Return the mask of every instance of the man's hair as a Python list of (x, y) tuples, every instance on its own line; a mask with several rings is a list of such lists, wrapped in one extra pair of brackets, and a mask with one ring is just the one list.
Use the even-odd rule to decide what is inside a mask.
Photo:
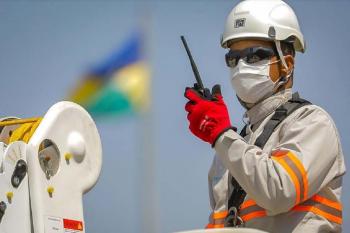
[(281, 48), (283, 55), (290, 55), (294, 57), (295, 57), (295, 51), (293, 43), (282, 41), (281, 42)]

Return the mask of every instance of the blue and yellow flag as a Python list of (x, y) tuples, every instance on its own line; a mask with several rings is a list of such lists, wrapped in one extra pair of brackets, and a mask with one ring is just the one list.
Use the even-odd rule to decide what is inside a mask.
[(125, 44), (108, 58), (89, 72), (80, 82), (70, 95), (70, 100), (81, 105), (94, 116), (102, 116), (117, 115), (124, 112), (140, 112), (144, 111), (148, 108), (150, 99), (150, 70), (148, 65), (145, 60), (143, 51), (144, 47), (144, 40), (141, 33), (135, 33), (132, 37), (127, 40)]

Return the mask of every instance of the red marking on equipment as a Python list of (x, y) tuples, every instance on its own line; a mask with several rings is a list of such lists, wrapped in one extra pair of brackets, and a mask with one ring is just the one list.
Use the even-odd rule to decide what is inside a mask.
[(68, 219), (63, 219), (64, 227), (65, 229), (69, 229), (83, 231), (83, 222), (81, 221), (72, 220)]

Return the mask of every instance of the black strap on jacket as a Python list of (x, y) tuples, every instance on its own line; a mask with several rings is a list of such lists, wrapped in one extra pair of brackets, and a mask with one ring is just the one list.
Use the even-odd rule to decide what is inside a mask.
[[(255, 141), (255, 145), (262, 149), (263, 149), (266, 143), (274, 131), (281, 122), (296, 110), (303, 106), (311, 104), (309, 101), (300, 98), (298, 93), (294, 93), (289, 101), (284, 104), (277, 109), (272, 117), (265, 125), (263, 131), (260, 135)], [(231, 195), (228, 201), (228, 208), (229, 212), (224, 225), (233, 227), (241, 224), (244, 222), (239, 218), (238, 213), (239, 209), (245, 198), (246, 193), (233, 176), (231, 182), (233, 186), (233, 190)], [(249, 125), (245, 125), (240, 134), (243, 138), (247, 135), (246, 130)]]

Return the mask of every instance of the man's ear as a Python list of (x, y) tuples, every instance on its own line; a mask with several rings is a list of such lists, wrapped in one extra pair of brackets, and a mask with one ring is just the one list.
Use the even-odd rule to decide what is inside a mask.
[(284, 65), (281, 63), (280, 62), (281, 66), (280, 65), (281, 69), (280, 68), (281, 75), (282, 77), (286, 77), (288, 75), (293, 71), (294, 67), (294, 62), (295, 60), (293, 56), (291, 55), (288, 55), (284, 56), (285, 61), (288, 67), (288, 69), (286, 69)]

